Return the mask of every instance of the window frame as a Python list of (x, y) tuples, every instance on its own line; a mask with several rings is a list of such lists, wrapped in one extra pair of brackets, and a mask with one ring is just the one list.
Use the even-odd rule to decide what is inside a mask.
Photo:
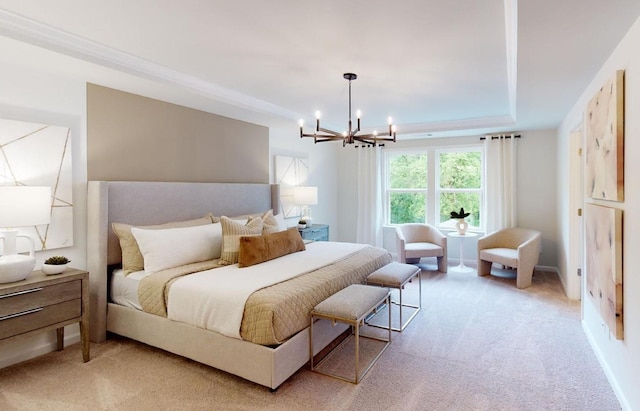
[[(477, 145), (473, 146), (469, 145), (464, 147), (444, 147), (434, 149), (434, 156), (436, 172), (435, 175), (436, 180), (434, 185), (435, 207), (435, 212), (434, 216), (435, 226), (442, 229), (450, 229), (454, 228), (442, 224), (439, 220), (440, 200), (442, 193), (463, 193), (478, 194), (479, 200), (479, 206), (478, 204), (479, 214), (480, 226), (473, 226), (469, 225), (469, 231), (478, 232), (482, 231), (484, 226), (483, 209), (485, 191), (484, 167), (484, 150), (482, 145)], [(440, 154), (445, 153), (461, 153), (464, 152), (480, 152), (480, 188), (455, 189), (451, 188), (441, 188), (440, 179), (441, 175), (440, 170)]]
[[(453, 227), (444, 226), (439, 222), (440, 194), (444, 192), (458, 192), (479, 193), (479, 199), (480, 227), (470, 227), (468, 231), (483, 232), (485, 222), (484, 214), (485, 182), (485, 156), (483, 144), (466, 144), (464, 145), (442, 145), (427, 147), (404, 148), (400, 149), (392, 148), (384, 148), (382, 159), (382, 177), (381, 186), (383, 198), (383, 217), (385, 226), (398, 226), (390, 222), (391, 214), (391, 193), (424, 193), (426, 201), (425, 208), (425, 222), (440, 229), (447, 230), (453, 229)], [(481, 157), (480, 188), (475, 189), (440, 189), (440, 158), (439, 154), (444, 152), (479, 152)], [(390, 176), (390, 162), (392, 157), (400, 155), (419, 155), (424, 153), (427, 157), (427, 182), (426, 189), (408, 189), (390, 188), (389, 180)]]

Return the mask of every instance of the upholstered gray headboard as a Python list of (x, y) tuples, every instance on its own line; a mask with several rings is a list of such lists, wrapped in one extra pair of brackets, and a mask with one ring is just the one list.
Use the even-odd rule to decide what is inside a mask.
[(226, 215), (239, 215), (263, 212), (271, 208), (276, 213), (280, 211), (279, 194), (279, 186), (266, 184), (218, 183), (142, 182), (106, 181), (89, 181), (88, 185), (87, 206), (87, 265), (90, 272), (91, 296), (91, 341), (103, 341), (106, 337), (107, 284), (107, 266), (121, 262), (121, 252), (118, 240), (111, 228), (111, 223), (116, 222), (134, 225), (147, 225), (198, 218), (210, 213), (217, 216)]

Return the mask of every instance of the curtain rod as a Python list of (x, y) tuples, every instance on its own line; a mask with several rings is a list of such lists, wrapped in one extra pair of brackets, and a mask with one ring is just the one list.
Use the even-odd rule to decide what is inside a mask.
[[(354, 148), (364, 148), (373, 147), (373, 145), (371, 144), (363, 144), (361, 145), (354, 145)], [(378, 144), (379, 147), (384, 148), (385, 146), (384, 142), (383, 144)]]
[[(502, 138), (511, 138), (511, 135), (505, 135), (503, 136), (491, 136), (491, 138), (492, 140)], [(521, 135), (516, 135), (512, 136), (515, 138), (521, 138)], [(480, 137), (480, 140), (486, 140), (486, 137)]]

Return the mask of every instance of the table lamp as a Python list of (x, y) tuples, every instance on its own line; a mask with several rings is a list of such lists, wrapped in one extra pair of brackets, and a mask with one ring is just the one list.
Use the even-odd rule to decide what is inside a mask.
[(311, 211), (309, 205), (318, 205), (318, 191), (317, 187), (304, 186), (294, 187), (293, 202), (294, 204), (302, 207), (302, 217), (299, 219), (304, 221), (308, 225), (312, 224)]
[[(19, 234), (17, 227), (31, 226), (49, 224), (51, 209), (51, 187), (19, 186), (0, 186), (0, 238), (3, 244), (2, 254), (0, 258), (0, 283), (6, 283), (24, 280), (33, 271), (35, 264), (35, 247), (33, 239), (25, 234)], [(17, 253), (17, 239), (20, 237), (28, 238), (30, 248), (29, 255)]]

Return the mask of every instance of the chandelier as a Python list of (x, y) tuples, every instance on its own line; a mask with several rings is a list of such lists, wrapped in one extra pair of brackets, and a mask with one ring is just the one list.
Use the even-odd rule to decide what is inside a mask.
[(357, 109), (356, 114), (357, 124), (355, 130), (352, 123), (351, 92), (351, 82), (357, 79), (357, 75), (353, 73), (344, 73), (343, 78), (349, 81), (349, 85), (348, 130), (341, 133), (320, 127), (320, 119), (321, 113), (316, 110), (316, 127), (312, 134), (305, 133), (303, 129), (304, 123), (302, 119), (299, 121), (300, 129), (300, 137), (314, 137), (314, 143), (330, 141), (342, 141), (343, 147), (347, 144), (352, 144), (359, 142), (375, 146), (384, 141), (396, 141), (396, 127), (393, 123), (391, 117), (388, 118), (388, 135), (383, 134), (381, 137), (375, 129), (372, 133), (359, 135), (360, 130), (360, 121), (361, 111)]

